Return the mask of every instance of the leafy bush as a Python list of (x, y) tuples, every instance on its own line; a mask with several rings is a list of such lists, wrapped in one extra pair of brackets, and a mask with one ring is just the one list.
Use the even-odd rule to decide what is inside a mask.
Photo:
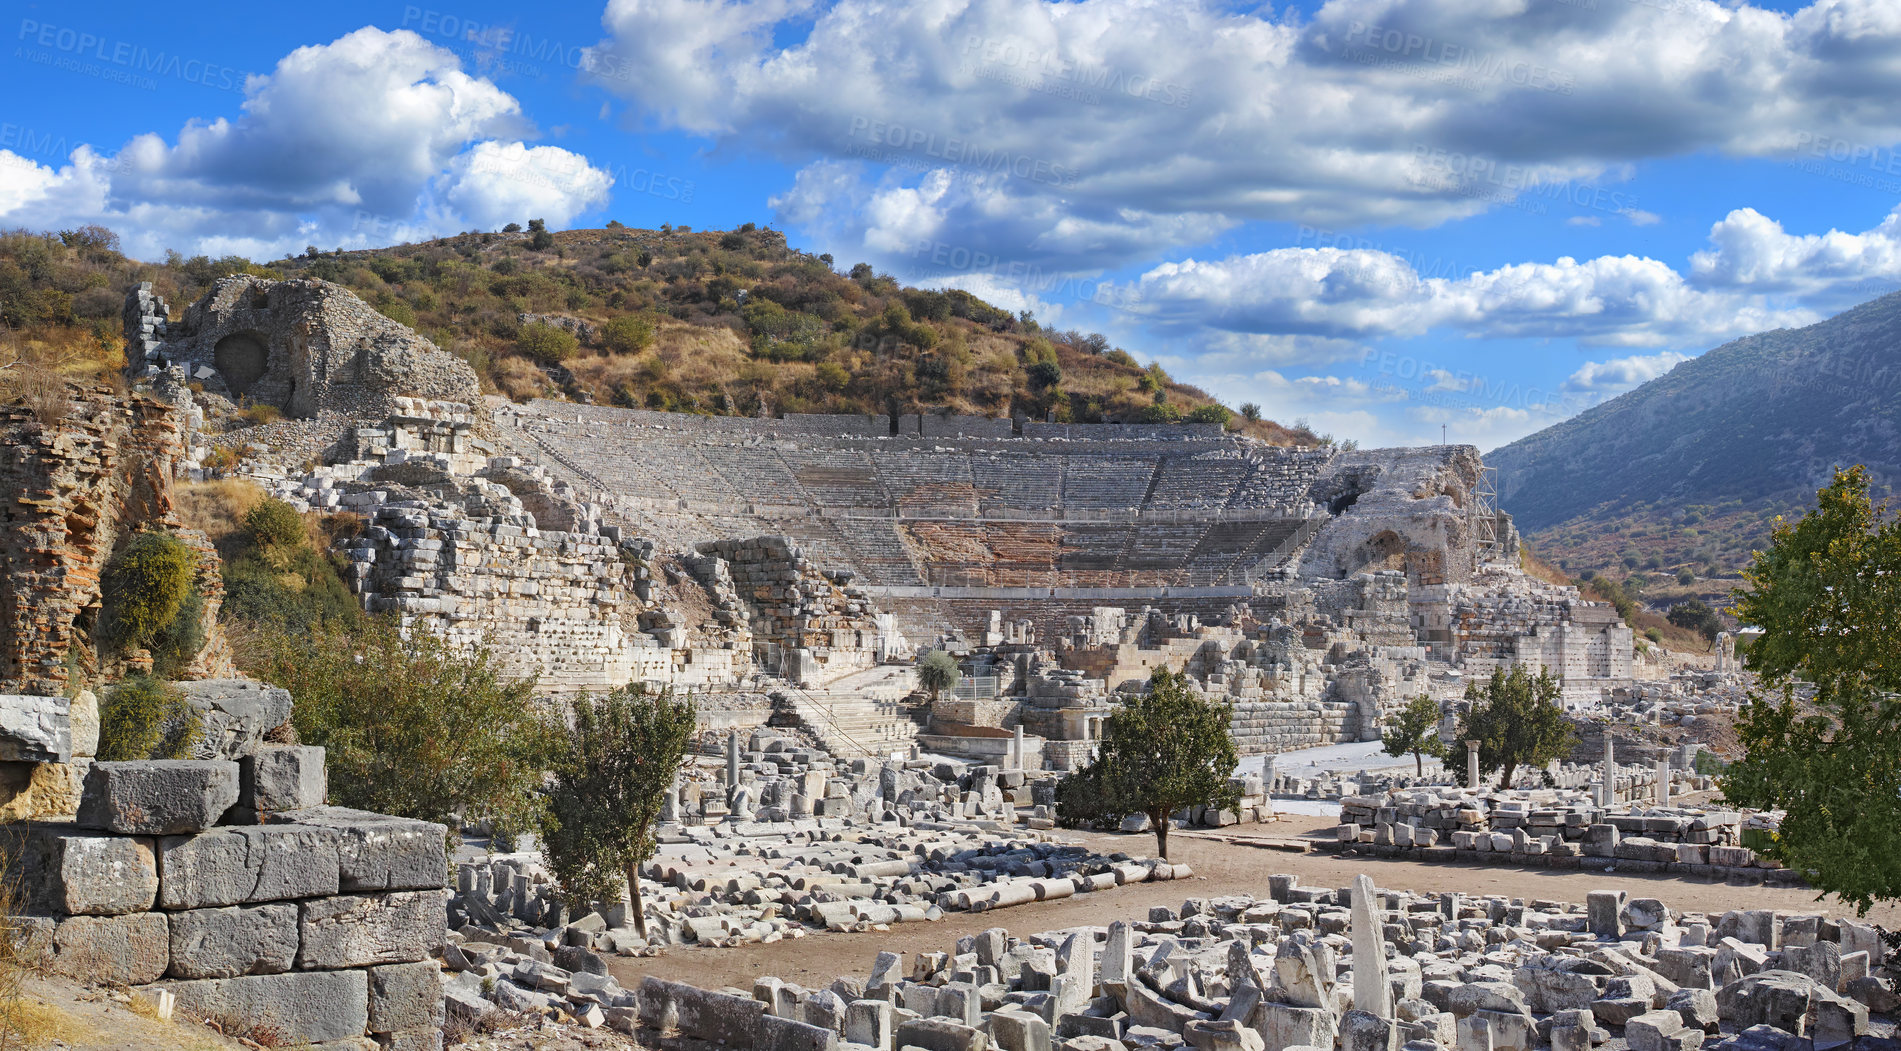
[(100, 706), (100, 731), (97, 758), (102, 761), (120, 761), (187, 758), (203, 734), (202, 717), (174, 684), (146, 676), (135, 676), (124, 679), (107, 692)]
[(374, 619), (353, 630), (330, 623), (301, 634), (278, 630), (260, 633), (258, 676), (293, 693), (293, 723), (301, 741), (326, 747), (331, 799), (340, 805), (448, 824), (489, 820), (501, 831), (531, 828), (539, 810), (538, 789), (550, 756), (548, 729), (534, 701), (534, 679), (506, 679), (486, 646), (465, 652), (427, 629), (404, 634), (391, 619)]
[(136, 534), (109, 563), (101, 579), (102, 601), (102, 640), (114, 650), (146, 645), (172, 624), (192, 590), (196, 569), (194, 553), (175, 537), (163, 533), (147, 532)]
[(574, 335), (566, 330), (543, 324), (536, 323), (521, 326), (517, 334), (517, 346), (521, 353), (542, 365), (555, 365), (572, 358), (578, 349), (578, 341)]
[(1029, 365), (1025, 370), (1025, 374), (1033, 390), (1040, 391), (1055, 387), (1061, 383), (1063, 373), (1059, 365), (1053, 361), (1039, 361)]
[(1177, 423), (1181, 421), (1181, 414), (1175, 406), (1165, 403), (1159, 403), (1144, 406), (1137, 416), (1138, 422), (1152, 424), (1164, 424)]
[(293, 548), (307, 542), (302, 518), (289, 503), (273, 498), (262, 499), (247, 513), (244, 520), (247, 534), (252, 543), (261, 547), (274, 547)]
[(615, 317), (604, 325), (602, 331), (603, 342), (607, 349), (615, 353), (637, 353), (651, 347), (655, 338), (655, 325), (645, 317), (630, 314)]
[(1227, 427), (1232, 417), (1231, 412), (1223, 406), (1216, 404), (1211, 404), (1199, 407), (1193, 410), (1184, 417), (1184, 421), (1190, 423), (1214, 423)]

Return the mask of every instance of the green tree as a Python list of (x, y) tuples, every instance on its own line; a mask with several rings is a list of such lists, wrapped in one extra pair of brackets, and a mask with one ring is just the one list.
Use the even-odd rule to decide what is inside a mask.
[(447, 824), (453, 833), (461, 821), (489, 820), (504, 831), (531, 828), (539, 807), (538, 791), (550, 746), (546, 726), (534, 701), (534, 679), (507, 679), (486, 647), (461, 651), (433, 632), (418, 628), (403, 632), (393, 620), (376, 617), (353, 630), (328, 622), (299, 633), (268, 629), (260, 633), (259, 677), (292, 692), (294, 727), (303, 743), (326, 746), (331, 799), (340, 805)]
[(1240, 407), (1240, 412), (1243, 418), (1251, 422), (1258, 422), (1262, 417), (1262, 410), (1258, 404), (1250, 402), (1245, 402)]
[[(1762, 630), (1743, 658), (1762, 686), (1737, 723), (1744, 754), (1719, 782), (1731, 804), (1787, 811), (1767, 851), (1825, 893), (1833, 893), (1864, 914), (1877, 901), (1901, 898), (1901, 522), (1870, 499), (1866, 470), (1859, 466), (1840, 472), (1818, 494), (1817, 506), (1794, 525), (1778, 522), (1768, 548), (1754, 555), (1732, 609), (1739, 619)], [(1797, 707), (1797, 688), (1806, 682), (1814, 691), (1807, 704)]]
[(573, 705), (571, 723), (556, 720), (551, 730), (556, 742), (546, 808), (541, 819), (543, 848), (569, 907), (579, 911), (596, 902), (612, 902), (626, 891), (637, 932), (644, 938), (648, 932), (639, 890), (639, 866), (655, 852), (654, 826), (696, 728), (697, 714), (691, 698), (675, 700), (670, 690), (651, 693), (642, 684), (630, 684), (596, 698), (583, 694)]
[(1428, 696), (1423, 695), (1414, 699), (1392, 716), (1382, 734), (1382, 743), (1385, 754), (1396, 758), (1411, 752), (1416, 761), (1416, 773), (1423, 777), (1423, 759), (1425, 755), (1440, 756), (1442, 751), (1436, 731), (1440, 717), (1440, 705)]
[(918, 674), (920, 686), (929, 692), (934, 705), (941, 691), (953, 689), (962, 677), (955, 659), (945, 650), (930, 650), (918, 661)]
[(1230, 781), (1239, 760), (1230, 730), (1231, 706), (1198, 696), (1188, 689), (1186, 676), (1160, 667), (1152, 675), (1147, 693), (1118, 707), (1105, 721), (1103, 741), (1095, 759), (1057, 785), (1058, 818), (1067, 828), (1099, 820), (1116, 821), (1135, 813), (1149, 817), (1162, 859), (1166, 859), (1169, 817), (1188, 807), (1207, 806), (1229, 809), (1238, 806), (1238, 789)]
[(1559, 704), (1560, 684), (1542, 669), (1534, 678), (1521, 666), (1514, 666), (1509, 673), (1495, 668), (1487, 684), (1472, 683), (1466, 694), (1471, 705), (1461, 721), (1460, 740), (1479, 740), (1479, 763), (1482, 775), (1501, 770), (1498, 788), (1508, 788), (1519, 765), (1542, 766), (1565, 754), (1575, 745), (1575, 737)]
[(1690, 599), (1671, 608), (1667, 616), (1668, 622), (1678, 627), (1698, 632), (1709, 642), (1713, 643), (1724, 626), (1718, 614), (1705, 603), (1697, 599)]
[(302, 518), (291, 505), (284, 501), (266, 496), (246, 513), (244, 520), (246, 533), (251, 542), (259, 548), (281, 548), (294, 549), (302, 546), (307, 540)]

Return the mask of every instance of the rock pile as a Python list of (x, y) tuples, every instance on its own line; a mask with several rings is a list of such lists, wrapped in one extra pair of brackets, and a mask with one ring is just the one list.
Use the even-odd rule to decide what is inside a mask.
[(1741, 844), (1744, 829), (1770, 824), (1768, 817), (1727, 810), (1661, 806), (1599, 807), (1579, 793), (1555, 791), (1504, 792), (1424, 788), (1341, 800), (1342, 824), (1335, 830), (1339, 844), (1384, 855), (1404, 853), (1422, 860), (1499, 861), (1559, 868), (1614, 865), (1619, 871), (1656, 872), (1782, 883), (1799, 882), (1795, 874)]
[(1707, 1043), (1725, 1051), (1841, 1047), (1888, 1028), (1898, 1002), (1888, 979), (1877, 974), (1885, 950), (1876, 928), (1849, 921), (1763, 910), (1677, 915), (1655, 899), (1628, 899), (1623, 892), (1592, 892), (1586, 904), (1377, 891), (1365, 875), (1340, 890), (1301, 888), (1294, 876), (1269, 876), (1270, 898), (1189, 899), (1179, 909), (1155, 908), (1147, 921), (1047, 932), (1020, 941), (999, 928), (961, 939), (952, 953), (879, 954), (867, 977), (845, 976), (823, 989), (805, 989), (765, 976), (745, 990), (710, 991), (649, 976), (632, 999), (642, 1028), (760, 1049), (921, 1048), (933, 1051), (1096, 1051), (1193, 1047), (1200, 1051), (1449, 1049), (1588, 1051), (1595, 1045), (1639, 1051), (1694, 1051)]

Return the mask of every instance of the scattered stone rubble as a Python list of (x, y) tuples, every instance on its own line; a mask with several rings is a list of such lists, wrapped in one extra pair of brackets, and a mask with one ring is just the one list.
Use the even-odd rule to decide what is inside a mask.
[(1506, 862), (1556, 868), (1614, 868), (1619, 872), (1666, 873), (1749, 882), (1800, 883), (1800, 876), (1741, 844), (1745, 828), (1775, 828), (1777, 815), (1692, 807), (1638, 804), (1605, 808), (1583, 793), (1566, 791), (1508, 791), (1423, 788), (1342, 799), (1337, 837), (1340, 848), (1419, 860)]
[(1269, 876), (1270, 898), (1187, 899), (1180, 909), (1153, 908), (1148, 921), (1054, 931), (1019, 940), (1000, 928), (961, 939), (952, 953), (879, 954), (867, 977), (844, 976), (825, 989), (806, 989), (764, 976), (749, 990), (705, 990), (655, 977), (617, 998), (617, 1026), (759, 1049), (927, 1049), (931, 1051), (1125, 1051), (1132, 1048), (1383, 1051), (1590, 1050), (1594, 1045), (1643, 1051), (1759, 1051), (1888, 1045), (1870, 1035), (1891, 1030), (1898, 999), (1880, 970), (1885, 950), (1877, 928), (1850, 921), (1764, 910), (1677, 915), (1656, 899), (1630, 899), (1621, 891), (1592, 892), (1586, 904), (1377, 891), (1365, 875), (1341, 890), (1300, 887), (1293, 875)]

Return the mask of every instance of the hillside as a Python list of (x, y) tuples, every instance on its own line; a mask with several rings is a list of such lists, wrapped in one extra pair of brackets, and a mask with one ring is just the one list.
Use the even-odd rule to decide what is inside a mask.
[(415, 329), (472, 364), (486, 390), (520, 400), (543, 397), (712, 414), (956, 412), (1080, 422), (1219, 420), (1274, 444), (1313, 444), (1312, 432), (1244, 418), (1096, 335), (1047, 329), (965, 293), (907, 288), (860, 262), (841, 274), (831, 258), (790, 250), (779, 232), (747, 225), (726, 233), (683, 228), (472, 232), (422, 243), (351, 252), (318, 252), (262, 263), (242, 258), (171, 257), (150, 265), (123, 257), (111, 232), (94, 227), (51, 234), (17, 231), (0, 236), (0, 364), (23, 358), (27, 369), (0, 374), (18, 393), (23, 370), (75, 380), (106, 380), (121, 366), (119, 318), (125, 291), (148, 280), (178, 314), (222, 275), (313, 276), (346, 286), (391, 318)]
[(1499, 498), (1542, 557), (1575, 575), (1591, 569), (1652, 586), (1645, 599), (1673, 598), (1662, 591), (1721, 594), (1733, 580), (1714, 587), (1706, 579), (1731, 576), (1766, 539), (1777, 515), (1796, 515), (1810, 506), (1836, 466), (1867, 464), (1879, 489), (1891, 493), (1901, 470), (1901, 294), (1896, 292), (1804, 329), (1766, 332), (1719, 346), (1654, 380), (1570, 419), (1487, 454), (1485, 462), (1499, 469)]

